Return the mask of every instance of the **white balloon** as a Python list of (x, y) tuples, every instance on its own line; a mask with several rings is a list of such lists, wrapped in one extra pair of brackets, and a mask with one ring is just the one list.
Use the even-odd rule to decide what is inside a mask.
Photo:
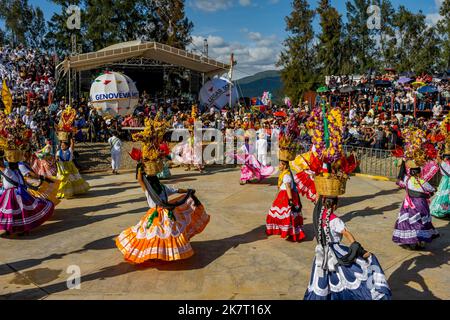
[(137, 106), (139, 99), (139, 93), (134, 82), (126, 75), (116, 72), (112, 72), (106, 71), (106, 72), (94, 80), (93, 84), (91, 85), (90, 96), (90, 100), (94, 107), (99, 113), (100, 115), (109, 114), (113, 116), (119, 115), (124, 116), (133, 113), (136, 106)]
[[(224, 108), (230, 101), (230, 82), (223, 78), (213, 78), (204, 85), (200, 91), (200, 103), (205, 106), (209, 109), (213, 107), (220, 110)], [(238, 100), (238, 92), (236, 86), (234, 86), (231, 92), (232, 102), (233, 106)]]

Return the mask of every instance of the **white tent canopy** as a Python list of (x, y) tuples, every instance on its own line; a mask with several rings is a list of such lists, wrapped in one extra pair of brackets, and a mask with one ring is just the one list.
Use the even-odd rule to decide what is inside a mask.
[(81, 71), (99, 68), (108, 64), (134, 58), (145, 58), (173, 65), (184, 67), (190, 70), (202, 73), (210, 77), (222, 74), (226, 72), (230, 69), (229, 65), (209, 58), (194, 54), (189, 52), (156, 42), (142, 42), (140, 40), (128, 42), (119, 43), (95, 52), (77, 55), (66, 58), (62, 64), (66, 72), (70, 69), (76, 71)]

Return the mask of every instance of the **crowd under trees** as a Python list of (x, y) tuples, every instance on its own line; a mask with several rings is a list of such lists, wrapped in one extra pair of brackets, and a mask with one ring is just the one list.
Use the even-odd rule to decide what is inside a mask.
[[(431, 74), (447, 71), (450, 67), (450, 0), (444, 0), (440, 9), (441, 20), (432, 26), (423, 12), (412, 12), (405, 6), (394, 7), (390, 0), (346, 0), (346, 19), (331, 5), (329, 0), (320, 0), (317, 9), (312, 9), (308, 0), (292, 0), (292, 14), (286, 18), (288, 37), (285, 41), (284, 48), (278, 63), (281, 68), (285, 94), (289, 96), (294, 103), (298, 102), (307, 91), (313, 90), (323, 84), (326, 75), (345, 75), (383, 72), (385, 68), (393, 68), (398, 72), (413, 72), (419, 75), (426, 73)], [(373, 13), (368, 13), (367, 8), (372, 5), (376, 5), (380, 8), (381, 28), (368, 28), (367, 23)], [(313, 24), (317, 18), (320, 26), (316, 32)]]
[[(10, 45), (15, 46), (21, 44), (27, 47), (38, 48), (64, 56), (71, 52), (71, 34), (77, 35), (77, 41), (83, 52), (88, 52), (101, 49), (107, 46), (121, 42), (137, 40), (161, 42), (175, 47), (184, 49), (191, 41), (192, 23), (185, 15), (185, 5), (183, 0), (51, 0), (56, 4), (60, 6), (61, 10), (53, 14), (50, 21), (46, 21), (41, 8), (30, 5), (27, 0), (0, 0), (0, 18), (4, 23), (4, 30), (0, 30), (0, 45)], [(81, 30), (68, 30), (67, 25), (68, 15), (67, 8), (72, 5), (77, 5), (81, 10)]]

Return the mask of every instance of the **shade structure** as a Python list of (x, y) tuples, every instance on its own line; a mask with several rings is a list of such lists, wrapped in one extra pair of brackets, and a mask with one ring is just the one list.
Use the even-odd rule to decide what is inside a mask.
[(202, 56), (194, 54), (184, 50), (175, 48), (170, 46), (155, 42), (150, 42), (132, 41), (117, 44), (103, 49), (96, 52), (82, 54), (73, 56), (66, 58), (62, 64), (66, 72), (70, 69), (76, 71), (81, 71), (101, 68), (109, 64), (133, 58), (145, 58), (173, 65), (184, 67), (187, 69), (203, 73), (208, 76), (213, 76), (222, 74), (226, 72), (230, 69), (230, 65)]
[(109, 114), (113, 116), (120, 115), (124, 116), (133, 112), (139, 100), (139, 93), (134, 82), (126, 75), (116, 72), (105, 71), (105, 72), (95, 79), (91, 86), (90, 95), (90, 101), (100, 115)]
[[(230, 88), (231, 82), (224, 78), (214, 78), (207, 82), (201, 89), (199, 94), (200, 98), (200, 102), (203, 107), (210, 109), (213, 107), (219, 110), (223, 109), (226, 105), (230, 103)], [(236, 86), (233, 86), (231, 90), (231, 99), (232, 107), (238, 100), (238, 94)]]
[(399, 84), (404, 84), (409, 83), (414, 80), (408, 77), (401, 77), (398, 81)]
[(423, 94), (430, 93), (434, 93), (438, 92), (438, 89), (436, 87), (430, 86), (424, 86), (420, 88), (419, 87), (418, 92)]
[(322, 93), (329, 92), (329, 91), (328, 87), (324, 86), (322, 88), (321, 86), (318, 90), (317, 88), (317, 93)]
[(357, 90), (355, 87), (351, 86), (345, 86), (341, 88), (338, 90), (342, 93), (349, 93), (353, 92)]
[(390, 87), (392, 86), (392, 82), (391, 81), (383, 80), (378, 80), (376, 81), (375, 82), (375, 86), (378, 87)]
[(412, 83), (412, 85), (416, 87), (421, 87), (427, 85), (423, 82), (416, 82), (418, 81)]

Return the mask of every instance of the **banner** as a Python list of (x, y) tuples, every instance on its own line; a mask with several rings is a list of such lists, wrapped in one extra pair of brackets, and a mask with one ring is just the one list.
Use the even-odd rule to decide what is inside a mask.
[(11, 114), (12, 110), (12, 96), (8, 87), (7, 86), (6, 81), (7, 80), (3, 79), (2, 90), (2, 100), (5, 107), (5, 114), (7, 115)]
[[(200, 91), (200, 103), (209, 109), (213, 107), (219, 110), (223, 109), (230, 101), (230, 82), (223, 78), (214, 78), (205, 84)], [(237, 88), (234, 86), (231, 90), (231, 101), (233, 106), (238, 100), (238, 95)]]

